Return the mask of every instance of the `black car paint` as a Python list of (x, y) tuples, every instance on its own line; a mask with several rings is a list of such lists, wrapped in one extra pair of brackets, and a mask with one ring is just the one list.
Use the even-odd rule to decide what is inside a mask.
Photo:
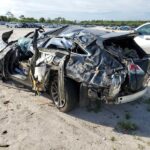
[[(142, 58), (138, 60), (129, 59), (129, 60), (119, 56), (118, 52), (112, 52), (106, 49), (104, 45), (104, 41), (114, 38), (118, 39), (122, 38), (127, 39), (125, 38), (131, 37), (129, 38), (136, 36), (133, 34), (120, 34), (110, 33), (102, 31), (103, 32), (93, 30), (89, 30), (81, 27), (66, 27), (68, 26), (52, 31), (45, 33), (41, 33), (44, 35), (39, 38), (37, 34), (35, 40), (33, 37), (33, 46), (35, 49), (36, 53), (31, 62), (31, 67), (33, 71), (33, 77), (34, 73), (35, 67), (45, 64), (47, 67), (47, 73), (50, 68), (58, 71), (61, 80), (59, 84), (59, 90), (60, 94), (64, 99), (63, 92), (63, 80), (64, 76), (68, 77), (77, 82), (80, 83), (80, 93), (86, 92), (85, 97), (92, 99), (96, 99), (97, 98), (108, 102), (112, 102), (116, 100), (114, 99), (119, 95), (121, 91), (121, 87), (124, 83), (129, 74), (128, 73), (128, 64), (131, 61), (137, 64), (143, 62)], [(141, 90), (146, 85), (143, 85), (144, 79), (149, 69), (149, 61), (150, 60), (146, 59), (146, 65), (141, 68), (146, 72), (141, 78), (138, 83), (130, 81), (133, 83), (125, 83), (130, 88), (134, 91)], [(72, 42), (72, 47), (67, 47), (62, 41), (62, 46), (60, 50), (57, 46), (54, 48), (48, 48), (51, 46), (49, 45), (46, 46), (46, 42), (51, 39), (56, 37), (61, 39), (64, 38)], [(45, 57), (44, 52), (52, 58), (50, 62), (45, 59), (37, 65), (36, 63), (41, 57)], [(87, 53), (83, 54), (73, 52), (73, 48), (74, 44)], [(9, 42), (6, 49), (12, 49), (12, 44), (9, 48)], [(130, 75), (131, 79), (135, 77)], [(143, 55), (147, 56), (143, 51)], [(53, 58), (51, 54), (55, 55)], [(5, 77), (6, 73), (2, 75)], [(64, 54), (65, 50), (67, 52)], [(139, 85), (137, 89), (137, 84)], [(60, 62), (62, 62), (60, 66)], [(113, 90), (115, 91), (113, 94)], [(71, 33), (71, 35), (68, 34)], [(44, 81), (47, 82), (47, 80)]]

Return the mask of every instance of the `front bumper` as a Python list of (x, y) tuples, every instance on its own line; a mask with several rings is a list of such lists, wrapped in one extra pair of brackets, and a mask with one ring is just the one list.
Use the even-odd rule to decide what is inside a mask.
[(138, 92), (131, 95), (124, 96), (120, 97), (118, 97), (115, 103), (115, 104), (119, 104), (124, 103), (131, 102), (140, 98), (143, 96), (145, 96), (143, 95), (147, 92), (147, 88), (146, 88), (143, 90)]

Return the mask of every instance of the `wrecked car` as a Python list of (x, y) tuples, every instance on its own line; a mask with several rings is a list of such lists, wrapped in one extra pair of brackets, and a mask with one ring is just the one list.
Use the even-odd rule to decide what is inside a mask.
[(49, 93), (55, 105), (60, 111), (65, 112), (71, 111), (75, 107), (77, 103), (81, 106), (87, 106), (89, 102), (98, 100), (110, 104), (117, 104), (129, 102), (137, 99), (141, 97), (146, 93), (149, 77), (149, 68), (150, 64), (149, 57), (134, 41), (135, 33), (126, 34), (124, 33), (111, 33), (104, 31), (100, 31), (92, 29), (89, 29), (77, 26), (67, 26), (48, 32), (37, 30), (28, 34), (24, 37), (15, 41), (7, 42), (13, 32), (8, 32), (3, 34), (0, 46), (0, 68), (2, 79), (5, 81), (10, 79), (32, 88), (37, 94), (43, 91)]

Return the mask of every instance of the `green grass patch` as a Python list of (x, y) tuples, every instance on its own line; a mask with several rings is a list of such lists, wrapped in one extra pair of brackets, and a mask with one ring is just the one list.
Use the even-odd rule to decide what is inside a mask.
[(128, 131), (135, 131), (139, 128), (138, 127), (136, 124), (129, 121), (122, 121), (118, 122), (118, 127), (123, 130)]
[(110, 140), (114, 142), (115, 140), (116, 142), (116, 139), (113, 135)]
[(129, 120), (131, 117), (131, 115), (128, 111), (125, 115), (125, 119)]
[(148, 112), (150, 112), (150, 106), (148, 106), (147, 109)]
[(140, 150), (144, 150), (145, 148), (143, 145), (139, 144), (138, 145), (138, 149)]
[(101, 112), (101, 102), (98, 100), (94, 101), (96, 102), (89, 103), (91, 104), (87, 106), (87, 111), (89, 112), (93, 112), (97, 113)]
[(149, 104), (150, 106), (150, 99), (148, 99), (144, 101), (145, 104)]

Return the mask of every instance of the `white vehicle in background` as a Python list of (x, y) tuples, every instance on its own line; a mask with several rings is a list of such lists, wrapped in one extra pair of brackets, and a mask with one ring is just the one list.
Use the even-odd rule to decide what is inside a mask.
[(135, 29), (135, 31), (139, 33), (139, 35), (138, 36), (134, 38), (135, 42), (147, 53), (150, 54), (150, 22), (148, 23), (146, 23), (142, 25)]

